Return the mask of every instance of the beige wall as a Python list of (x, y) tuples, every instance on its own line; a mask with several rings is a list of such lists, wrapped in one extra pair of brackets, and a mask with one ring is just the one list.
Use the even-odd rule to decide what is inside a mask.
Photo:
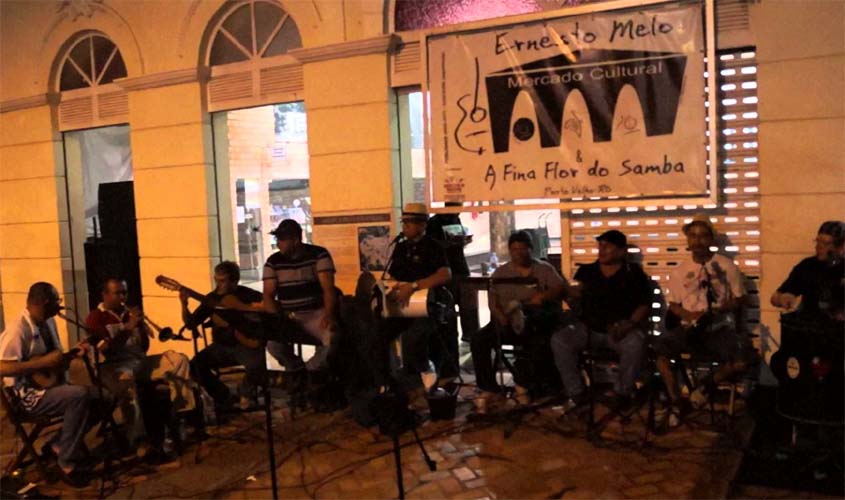
[(778, 312), (769, 304), (769, 297), (786, 277), (794, 264), (814, 251), (812, 241), (821, 222), (832, 219), (845, 220), (845, 99), (845, 33), (845, 1), (796, 2), (765, 0), (753, 6), (751, 21), (757, 44), (759, 113), (760, 117), (759, 150), (762, 238), (761, 321), (779, 342)]
[[(810, 253), (813, 234), (821, 220), (843, 217), (845, 202), (843, 151), (843, 87), (845, 2), (823, 0), (802, 2), (763, 0), (752, 4), (751, 21), (759, 62), (761, 204), (763, 249), (761, 290), (765, 325), (776, 327), (776, 313), (766, 307), (768, 296), (799, 258)], [(210, 285), (210, 269), (219, 256), (210, 120), (202, 82), (186, 82), (128, 92), (142, 277), (147, 311), (160, 324), (179, 325), (176, 298), (152, 284), (155, 274), (169, 274), (202, 291)], [(130, 78), (195, 67), (204, 62), (203, 37), (222, 0), (113, 0), (63, 3), (5, 0), (0, 3), (0, 102), (41, 95), (56, 89), (50, 77), (61, 48), (80, 31), (98, 30), (110, 37), (121, 50)], [(303, 66), (313, 211), (315, 216), (349, 212), (378, 213), (394, 211), (398, 200), (395, 96), (390, 89), (389, 56), (385, 52), (306, 61)], [(40, 279), (52, 281), (70, 294), (64, 169), (54, 107), (42, 99), (40, 104), (0, 114), (0, 280), (6, 321), (20, 309), (28, 284)], [(282, 1), (299, 27), (305, 48), (372, 38), (382, 34), (384, 3), (374, 0)], [(340, 285), (349, 292), (356, 270), (351, 261), (341, 269)], [(328, 229), (316, 226), (313, 238), (320, 243)]]

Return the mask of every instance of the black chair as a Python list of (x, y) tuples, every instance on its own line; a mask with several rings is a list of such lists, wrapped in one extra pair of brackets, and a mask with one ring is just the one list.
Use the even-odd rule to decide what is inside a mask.
[[(587, 346), (580, 353), (579, 360), (588, 395), (587, 436), (589, 440), (598, 440), (602, 432), (612, 421), (618, 420), (627, 425), (635, 417), (641, 418), (644, 426), (642, 445), (646, 445), (650, 434), (654, 433), (656, 427), (655, 422), (656, 405), (662, 386), (655, 367), (655, 355), (650, 346), (652, 336), (646, 332), (645, 358), (640, 380), (633, 398), (627, 406), (618, 406), (598, 396), (598, 378), (596, 374), (597, 367), (603, 367), (605, 371), (612, 371), (619, 365), (620, 359), (616, 351), (608, 348), (593, 348), (591, 340), (592, 332), (588, 332)], [(600, 419), (596, 419), (596, 404), (606, 406), (607, 411)], [(647, 415), (642, 417), (642, 407), (648, 405)]]
[[(15, 433), (21, 441), (21, 448), (15, 458), (8, 463), (4, 470), (4, 476), (8, 476), (13, 471), (34, 462), (39, 470), (43, 479), (49, 478), (44, 458), (37, 452), (34, 445), (36, 441), (45, 430), (57, 431), (53, 427), (61, 425), (63, 421), (63, 416), (35, 416), (28, 414), (22, 410), (18, 402), (18, 398), (13, 393), (10, 388), (4, 387), (0, 391), (0, 400), (5, 413), (15, 429)], [(32, 458), (31, 462), (27, 461), (28, 456)]]
[[(712, 380), (714, 376), (724, 364), (714, 356), (692, 350), (687, 350), (680, 353), (675, 359), (671, 360), (680, 376), (680, 381), (686, 388), (689, 394), (693, 394), (705, 380)], [(721, 381), (716, 385), (716, 391), (707, 392), (707, 407), (710, 419), (710, 425), (716, 425), (719, 412), (716, 407), (716, 399), (719, 392), (728, 391), (728, 401), (724, 413), (727, 417), (727, 424), (731, 425), (735, 412), (735, 402), (740, 387), (744, 384), (743, 380), (744, 374), (738, 374), (729, 379)], [(666, 329), (679, 328), (680, 320), (670, 311), (666, 312)], [(737, 330), (750, 338), (756, 337), (749, 333), (743, 324), (736, 324)], [(760, 360), (758, 356), (748, 356), (753, 360), (746, 369), (744, 373), (748, 373), (753, 369), (753, 365)], [(741, 312), (737, 314), (738, 318), (742, 316)], [(700, 334), (706, 335), (708, 333), (704, 332)]]

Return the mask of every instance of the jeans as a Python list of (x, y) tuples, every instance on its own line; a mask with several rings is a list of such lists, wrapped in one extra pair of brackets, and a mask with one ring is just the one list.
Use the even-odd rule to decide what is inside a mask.
[(74, 464), (80, 457), (81, 451), (84, 447), (84, 438), (86, 433), (95, 422), (90, 415), (92, 403), (97, 399), (95, 388), (87, 386), (73, 385), (66, 384), (47, 389), (38, 403), (28, 413), (36, 416), (47, 415), (64, 415), (61, 432), (58, 439), (60, 450), (58, 454), (58, 462), (61, 468), (73, 468)]
[(638, 329), (631, 330), (620, 340), (615, 340), (605, 332), (589, 331), (583, 323), (577, 322), (554, 334), (551, 339), (551, 345), (556, 365), (565, 389), (571, 398), (582, 393), (585, 387), (578, 368), (578, 354), (587, 347), (588, 335), (590, 336), (591, 349), (611, 349), (620, 355), (619, 376), (614, 384), (614, 390), (619, 394), (629, 394), (634, 389), (634, 385), (640, 373), (645, 348), (644, 335), (642, 331)]
[(211, 371), (214, 369), (238, 365), (244, 366), (246, 371), (245, 376), (238, 389), (239, 396), (249, 396), (255, 387), (262, 384), (264, 380), (266, 367), (265, 350), (260, 348), (252, 349), (241, 344), (229, 345), (215, 342), (198, 353), (191, 362), (191, 368), (202, 386), (218, 404), (223, 404), (228, 400), (230, 393), (228, 387)]

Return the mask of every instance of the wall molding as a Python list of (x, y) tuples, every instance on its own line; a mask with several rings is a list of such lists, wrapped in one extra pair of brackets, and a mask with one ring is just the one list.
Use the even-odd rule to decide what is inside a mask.
[(44, 93), (31, 96), (0, 101), (0, 113), (4, 113), (27, 109), (47, 105), (54, 105), (58, 103), (60, 98), (60, 94), (54, 93)]
[(113, 82), (126, 91), (138, 91), (186, 83), (203, 82), (207, 80), (210, 74), (210, 69), (204, 66), (199, 67), (170, 71), (118, 79)]
[(288, 52), (288, 53), (302, 63), (310, 63), (343, 58), (373, 54), (386, 53), (390, 52), (400, 40), (395, 34), (389, 34), (377, 37), (310, 48), (305, 48), (295, 49)]

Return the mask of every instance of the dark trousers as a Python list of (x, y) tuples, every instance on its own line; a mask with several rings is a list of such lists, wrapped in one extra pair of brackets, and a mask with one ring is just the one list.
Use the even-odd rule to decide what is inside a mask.
[(447, 319), (446, 324), (440, 324), (436, 325), (430, 336), (430, 357), (436, 368), (440, 377), (445, 378), (453, 378), (459, 376), (459, 345), (457, 325), (457, 318), (453, 315)]
[(465, 340), (471, 339), (473, 334), (480, 329), (478, 313), (478, 289), (461, 284), (460, 277), (453, 281), (450, 290), (457, 301), (459, 308), (462, 337)]
[(421, 318), (390, 318), (379, 321), (376, 333), (372, 338), (370, 344), (371, 361), (377, 385), (387, 385), (390, 380), (390, 350), (393, 346), (392, 342), (398, 337), (400, 338), (403, 371), (408, 374), (414, 374), (429, 371), (429, 348), (430, 334), (436, 330), (437, 324), (430, 318)]
[(230, 392), (228, 388), (212, 370), (220, 368), (239, 365), (243, 365), (246, 371), (244, 380), (239, 389), (240, 395), (247, 396), (251, 393), (252, 389), (263, 383), (266, 373), (265, 348), (252, 349), (240, 344), (230, 345), (215, 342), (198, 353), (191, 362), (191, 368), (200, 384), (219, 405), (225, 402), (230, 398)]
[[(501, 344), (513, 345), (522, 343), (523, 339), (519, 336), (509, 327), (502, 327), (492, 321), (472, 335), (470, 342), (473, 365), (475, 371), (477, 387), (482, 390), (492, 392), (497, 392), (501, 389), (495, 378), (496, 373), (493, 363), (493, 357), (495, 350), (499, 348)], [(521, 386), (525, 386), (526, 382), (517, 370), (513, 375), (516, 383)]]

